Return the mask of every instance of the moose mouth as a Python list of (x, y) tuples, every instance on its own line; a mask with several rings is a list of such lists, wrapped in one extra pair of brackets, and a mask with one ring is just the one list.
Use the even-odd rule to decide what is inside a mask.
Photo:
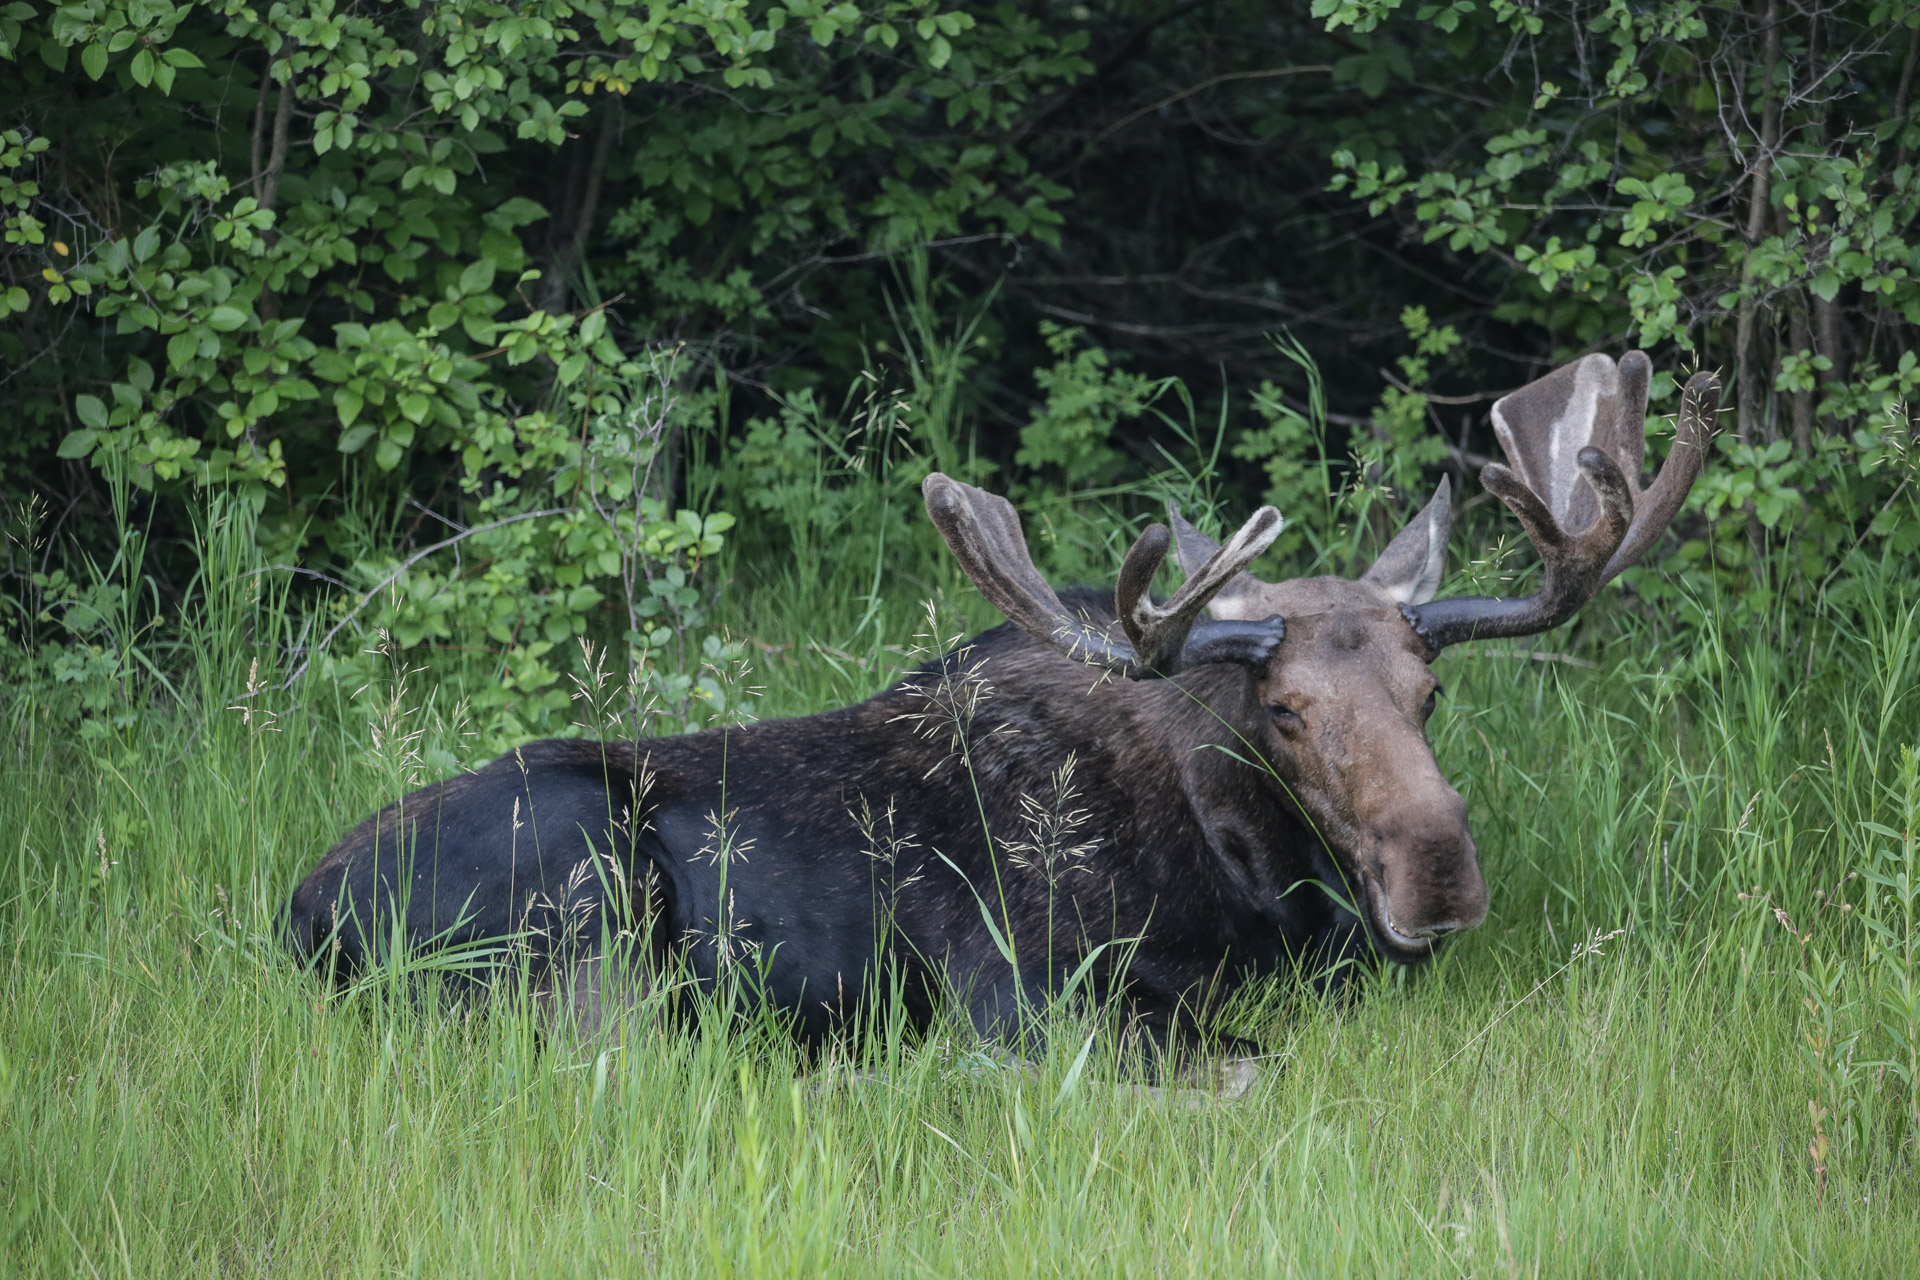
[(1372, 876), (1362, 873), (1366, 922), (1376, 946), (1387, 958), (1406, 963), (1423, 959), (1431, 955), (1435, 938), (1414, 936), (1404, 932), (1394, 924), (1387, 895), (1381, 883)]

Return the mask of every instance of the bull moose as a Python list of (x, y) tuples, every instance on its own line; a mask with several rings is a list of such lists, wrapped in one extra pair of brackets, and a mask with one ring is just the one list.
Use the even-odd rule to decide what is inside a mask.
[[(1481, 482), (1520, 519), (1543, 565), (1534, 596), (1439, 598), (1452, 511), (1447, 480), (1360, 578), (1312, 577), (1267, 584), (1244, 571), (1280, 532), (1280, 514), (1264, 507), (1221, 546), (1169, 510), (1125, 555), (1111, 607), (1089, 592), (1059, 597), (1033, 567), (1012, 505), (936, 472), (924, 481), (926, 511), (974, 584), (1009, 619), (859, 704), (814, 715), (636, 742), (542, 741), (400, 799), (351, 830), (294, 891), (286, 924), (295, 951), (339, 979), (363, 972), (396, 948), (516, 939), (545, 993), (588, 1002), (642, 988), (668, 965), (710, 987), (731, 964), (751, 964), (753, 992), (782, 1011), (801, 1040), (815, 1044), (886, 997), (924, 1026), (941, 1000), (957, 1000), (982, 1033), (1004, 1035), (1075, 975), (1145, 1043), (1183, 1055), (1207, 1035), (1206, 1009), (1264, 975), (1333, 971), (1342, 961), (1414, 963), (1487, 915), (1489, 900), (1462, 798), (1441, 775), (1424, 733), (1439, 687), (1430, 664), (1450, 644), (1541, 633), (1562, 623), (1663, 534), (1699, 472), (1720, 388), (1711, 373), (1687, 383), (1670, 453), (1653, 484), (1640, 488), (1651, 361), (1639, 351), (1618, 360), (1591, 354), (1497, 401), (1492, 422), (1510, 466), (1487, 464)], [(1148, 586), (1171, 548), (1186, 582), (1160, 604)], [(624, 936), (616, 974), (604, 939)]]

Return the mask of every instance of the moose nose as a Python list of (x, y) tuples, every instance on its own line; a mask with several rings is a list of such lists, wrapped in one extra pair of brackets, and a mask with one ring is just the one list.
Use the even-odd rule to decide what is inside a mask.
[(1385, 827), (1378, 871), (1388, 925), (1403, 938), (1428, 942), (1477, 926), (1486, 916), (1489, 892), (1478, 865), (1477, 850), (1465, 823), (1464, 805), (1450, 790), (1442, 799), (1454, 804), (1436, 802), (1412, 819)]

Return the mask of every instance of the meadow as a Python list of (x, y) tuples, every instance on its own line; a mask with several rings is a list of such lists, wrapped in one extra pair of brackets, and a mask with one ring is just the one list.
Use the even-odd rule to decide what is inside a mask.
[[(1418, 971), (1384, 971), (1349, 1001), (1276, 991), (1231, 1012), (1232, 1025), (1268, 1046), (1267, 1072), (1244, 1099), (1223, 1104), (1117, 1086), (1098, 1027), (1054, 1026), (1046, 1059), (1019, 1070), (954, 1026), (914, 1039), (882, 1020), (826, 1063), (799, 1061), (768, 1018), (636, 1019), (582, 1041), (510, 1000), (478, 1013), (418, 999), (377, 980), (336, 999), (294, 968), (274, 938), (286, 893), (344, 828), (415, 778), (475, 762), (457, 704), (489, 675), (478, 658), (451, 651), (423, 670), (399, 653), (370, 690), (316, 672), (281, 688), (300, 617), (243, 530), (210, 518), (188, 607), (126, 641), (155, 660), (127, 665), (93, 731), (76, 733), (57, 683), (10, 683), (0, 813), (0, 1252), (11, 1275), (731, 1275), (1896, 1276), (1920, 1273), (1920, 1077), (1920, 782), (1920, 609), (1905, 565), (1853, 557), (1841, 592), (1779, 605), (1776, 618), (1707, 598), (1670, 610), (1606, 609), (1580, 636), (1451, 651), (1439, 661), (1449, 693), (1431, 731), (1442, 766), (1467, 798), (1493, 898), (1489, 920)], [(924, 599), (938, 597), (979, 625), (995, 621), (948, 565), (898, 546), (855, 574), (790, 557), (742, 556), (719, 565), (712, 614), (747, 656), (734, 714), (799, 715), (867, 695), (907, 664)]]

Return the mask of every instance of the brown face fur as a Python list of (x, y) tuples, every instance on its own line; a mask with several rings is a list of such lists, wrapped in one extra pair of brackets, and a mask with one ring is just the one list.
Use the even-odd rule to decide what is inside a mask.
[(1266, 749), (1283, 784), (1350, 880), (1346, 887), (1383, 953), (1411, 961), (1427, 954), (1438, 937), (1479, 924), (1487, 914), (1488, 890), (1480, 871), (1462, 797), (1442, 778), (1424, 733), (1439, 685), (1427, 664), (1425, 649), (1390, 594), (1370, 582), (1322, 576), (1270, 585), (1242, 577), (1240, 590), (1213, 602), (1215, 617), (1252, 619), (1278, 614), (1286, 618), (1286, 636), (1258, 683), (1266, 712)]

